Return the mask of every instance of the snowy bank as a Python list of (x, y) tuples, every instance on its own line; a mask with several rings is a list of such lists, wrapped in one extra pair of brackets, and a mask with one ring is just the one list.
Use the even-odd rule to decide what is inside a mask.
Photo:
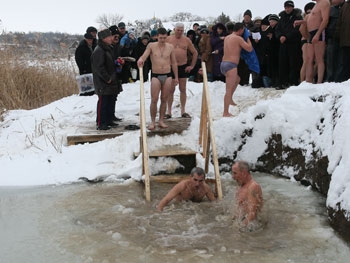
[[(350, 223), (350, 159), (349, 155), (350, 109), (349, 81), (342, 83), (327, 83), (316, 85), (303, 83), (297, 87), (292, 87), (285, 91), (277, 91), (273, 89), (255, 89), (239, 86), (234, 95), (234, 101), (240, 106), (229, 110), (237, 117), (229, 118), (222, 118), (225, 83), (217, 82), (209, 83), (211, 102), (211, 109), (213, 114), (217, 149), (220, 160), (244, 159), (257, 167), (271, 167), (269, 172), (288, 177), (293, 181), (303, 178), (316, 188), (328, 189), (327, 206), (334, 211), (341, 211), (346, 221)], [(139, 150), (139, 131), (128, 132), (119, 137), (102, 141), (97, 143), (72, 146), (67, 146), (66, 136), (95, 130), (96, 96), (82, 97), (75, 95), (60, 100), (38, 109), (28, 111), (24, 110), (7, 111), (0, 125), (0, 164), (3, 169), (0, 178), (0, 186), (23, 186), (70, 183), (75, 182), (81, 177), (95, 178), (101, 176), (107, 180), (118, 180), (127, 182), (126, 178), (141, 180), (141, 158), (134, 159), (133, 153)], [(149, 140), (150, 149), (155, 148), (159, 145), (181, 143), (195, 150), (199, 150), (197, 143), (201, 100), (202, 84), (188, 82), (188, 96), (186, 109), (193, 117), (192, 123), (188, 131), (181, 135), (172, 135), (164, 138), (156, 137)], [(124, 90), (118, 98), (117, 107), (117, 115), (125, 121), (139, 123), (139, 83), (124, 84)], [(328, 186), (318, 186), (315, 181), (307, 176), (309, 164), (324, 157), (326, 165), (322, 170), (324, 176), (329, 177)], [(304, 158), (302, 164), (287, 163), (291, 150), (298, 150), (298, 154)], [(280, 155), (271, 152), (271, 145), (277, 141), (271, 139), (278, 136), (281, 145), (290, 151), (280, 151)], [(178, 89), (175, 94), (173, 117), (180, 117)], [(149, 122), (149, 83), (145, 83), (146, 115)]]

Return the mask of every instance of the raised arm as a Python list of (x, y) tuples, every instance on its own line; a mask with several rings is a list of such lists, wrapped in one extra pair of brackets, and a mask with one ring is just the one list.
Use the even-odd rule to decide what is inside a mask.
[(245, 42), (243, 38), (240, 39), (240, 44), (241, 48), (242, 48), (248, 52), (250, 52), (254, 49), (253, 48), (249, 37), (247, 40), (247, 42), (246, 40)]

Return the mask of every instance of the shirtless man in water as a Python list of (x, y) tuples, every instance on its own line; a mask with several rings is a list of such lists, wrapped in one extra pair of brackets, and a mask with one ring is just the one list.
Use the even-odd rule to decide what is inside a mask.
[(236, 193), (237, 213), (234, 217), (235, 220), (239, 220), (239, 223), (245, 225), (243, 226), (248, 226), (248, 224), (256, 219), (258, 214), (261, 210), (263, 205), (263, 201), (262, 192), (260, 185), (253, 179), (249, 171), (249, 166), (246, 162), (242, 161), (237, 161), (232, 167), (232, 178), (237, 181), (240, 187)]
[(316, 62), (317, 70), (317, 77), (318, 75), (317, 83), (322, 83), (324, 75), (325, 67), (324, 56), (326, 48), (326, 42), (325, 29), (328, 23), (329, 19), (330, 8), (330, 4), (328, 0), (312, 0), (316, 2), (315, 6), (312, 8), (311, 13), (307, 16), (305, 20), (296, 20), (293, 25), (297, 26), (303, 24), (305, 24), (310, 37), (308, 42), (312, 45), (307, 45), (307, 58), (308, 56), (306, 67), (306, 81), (312, 83), (313, 83), (314, 73), (314, 62)]
[(157, 211), (162, 211), (167, 204), (174, 199), (177, 201), (181, 201), (190, 200), (194, 202), (201, 202), (205, 196), (211, 201), (217, 200), (216, 199), (210, 187), (205, 181), (205, 173), (203, 169), (198, 167), (194, 167), (191, 172), (191, 176), (189, 179), (185, 179), (176, 184), (160, 202), (157, 207)]
[(160, 93), (161, 95), (161, 101), (159, 109), (159, 122), (158, 124), (160, 128), (167, 128), (168, 126), (164, 123), (164, 119), (166, 110), (167, 102), (172, 83), (172, 78), (171, 69), (174, 74), (174, 78), (173, 82), (175, 86), (178, 84), (178, 70), (175, 55), (174, 48), (172, 45), (165, 42), (167, 37), (167, 32), (165, 28), (159, 28), (157, 31), (158, 42), (149, 43), (143, 55), (139, 59), (137, 63), (139, 67), (143, 67), (145, 61), (149, 55), (152, 63), (151, 82), (151, 102), (150, 107), (151, 123), (148, 127), (149, 131), (155, 129), (156, 122), (157, 106)]
[[(167, 39), (167, 43), (169, 43), (173, 45), (175, 49), (175, 55), (177, 62), (178, 66), (180, 98), (181, 108), (181, 117), (186, 118), (190, 118), (190, 115), (185, 111), (185, 107), (187, 98), (186, 89), (186, 84), (188, 75), (194, 67), (197, 61), (198, 53), (194, 46), (189, 38), (184, 35), (184, 23), (176, 23), (174, 31), (174, 35), (170, 35)], [(172, 109), (173, 99), (176, 85), (173, 81), (171, 88), (168, 100), (168, 109), (167, 113), (166, 118), (172, 118)], [(191, 64), (189, 66), (187, 63), (187, 52), (191, 52), (192, 56)]]
[(226, 92), (224, 98), (224, 106), (223, 117), (228, 117), (232, 116), (229, 112), (229, 105), (236, 106), (236, 105), (232, 99), (233, 94), (238, 85), (240, 81), (237, 71), (237, 67), (240, 59), (240, 55), (242, 48), (247, 51), (251, 52), (253, 48), (249, 38), (246, 43), (242, 37), (244, 31), (244, 27), (243, 23), (236, 23), (233, 29), (233, 33), (225, 37), (224, 44), (224, 54), (223, 59), (220, 66), (221, 71), (226, 77)]

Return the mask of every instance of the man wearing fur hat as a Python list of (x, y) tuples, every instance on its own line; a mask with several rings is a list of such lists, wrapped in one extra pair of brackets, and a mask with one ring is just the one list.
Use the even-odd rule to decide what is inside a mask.
[(116, 95), (118, 95), (121, 90), (121, 85), (117, 77), (113, 54), (111, 46), (113, 42), (113, 37), (109, 29), (105, 29), (98, 32), (98, 44), (91, 56), (92, 64), (93, 80), (96, 94), (98, 95), (97, 112), (96, 124), (98, 130), (107, 130), (114, 126), (119, 125), (113, 122), (115, 99)]
[(279, 71), (280, 85), (277, 89), (283, 89), (287, 88), (292, 85), (298, 85), (300, 82), (300, 70), (302, 62), (301, 43), (301, 34), (299, 31), (299, 26), (294, 26), (294, 21), (298, 20), (302, 20), (301, 11), (300, 9), (294, 8), (294, 2), (289, 0), (284, 2), (284, 10), (280, 14), (280, 18), (275, 30), (276, 37), (280, 40), (279, 61)]

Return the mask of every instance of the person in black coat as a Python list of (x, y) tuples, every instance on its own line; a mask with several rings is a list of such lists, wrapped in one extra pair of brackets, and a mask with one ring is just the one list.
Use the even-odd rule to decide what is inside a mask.
[(210, 41), (212, 47), (213, 53), (212, 51), (213, 63), (213, 80), (216, 81), (220, 81), (225, 82), (225, 77), (222, 73), (220, 69), (220, 65), (222, 61), (223, 55), (224, 44), (224, 40), (227, 34), (227, 31), (225, 25), (221, 23), (217, 23), (217, 24), (213, 26), (213, 29)]
[(277, 38), (280, 42), (279, 57), (279, 76), (280, 84), (279, 88), (282, 89), (288, 88), (291, 85), (298, 85), (300, 82), (300, 71), (302, 63), (301, 40), (301, 34), (299, 30), (299, 26), (294, 26), (294, 21), (298, 20), (302, 20), (302, 12), (299, 8), (294, 8), (294, 2), (289, 0), (284, 3), (285, 11), (280, 12), (280, 18), (278, 23), (275, 29), (275, 33)]
[(84, 39), (80, 41), (78, 46), (75, 52), (75, 60), (77, 65), (79, 69), (79, 74), (81, 75), (85, 74), (92, 73), (91, 65), (91, 61), (90, 58), (93, 51), (92, 46), (93, 40), (93, 36), (89, 33), (85, 33), (84, 38)]
[[(93, 49), (94, 37), (89, 33), (85, 33), (84, 38), (84, 39), (80, 41), (78, 46), (75, 52), (75, 60), (79, 70), (79, 74), (82, 75), (88, 74), (92, 73), (91, 62), (91, 55), (93, 51)], [(95, 94), (94, 90), (91, 91), (81, 90), (79, 94), (81, 96), (91, 96)]]
[[(132, 67), (136, 69), (137, 69), (137, 76), (135, 80), (139, 80), (140, 78), (139, 69), (137, 65), (137, 62), (140, 57), (141, 57), (150, 41), (150, 37), (148, 33), (149, 32), (145, 32), (139, 39), (132, 53), (132, 57), (135, 58), (135, 62), (132, 63)], [(143, 69), (143, 79), (145, 82), (148, 81), (148, 75), (151, 68), (151, 63), (149, 58), (144, 62)]]
[(115, 96), (122, 90), (120, 82), (117, 76), (116, 67), (111, 46), (113, 41), (113, 36), (108, 28), (98, 32), (98, 41), (97, 46), (94, 51), (91, 58), (92, 62), (93, 81), (95, 87), (95, 91), (98, 96), (97, 111), (97, 117), (96, 122), (98, 130), (107, 130), (114, 126), (119, 125), (113, 122), (115, 100)]

